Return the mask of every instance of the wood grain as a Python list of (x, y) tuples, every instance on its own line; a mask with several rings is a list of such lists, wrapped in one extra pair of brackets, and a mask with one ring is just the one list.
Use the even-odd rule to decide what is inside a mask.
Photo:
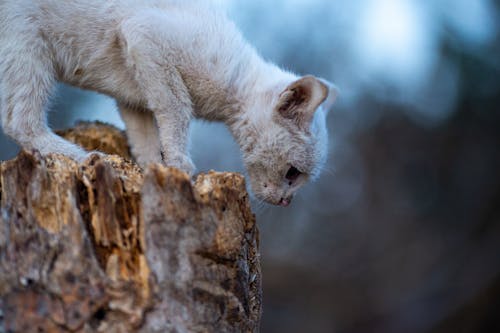
[[(96, 156), (79, 165), (64, 156), (56, 155), (44, 157), (35, 152), (22, 152), (13, 160), (0, 164), (0, 332), (258, 332), (261, 313), (261, 277), (258, 246), (258, 231), (255, 218), (251, 211), (243, 177), (238, 174), (212, 172), (200, 175), (193, 182), (185, 173), (155, 164), (144, 171), (131, 162), (124, 135), (114, 128), (101, 124), (81, 124), (77, 128), (61, 133), (66, 137), (91, 149), (106, 147), (106, 152), (123, 155)], [(105, 145), (98, 140), (106, 137)]]

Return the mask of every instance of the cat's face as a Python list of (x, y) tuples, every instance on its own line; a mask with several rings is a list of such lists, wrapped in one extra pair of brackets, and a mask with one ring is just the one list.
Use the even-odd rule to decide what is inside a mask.
[(275, 205), (288, 206), (297, 190), (310, 180), (318, 176), (326, 160), (328, 139), (326, 125), (326, 115), (337, 94), (335, 87), (327, 82), (311, 76), (307, 76), (291, 84), (275, 98), (270, 119), (260, 125), (260, 131), (254, 138), (253, 143), (245, 153), (244, 158), (250, 181), (251, 189), (258, 199), (262, 200)]

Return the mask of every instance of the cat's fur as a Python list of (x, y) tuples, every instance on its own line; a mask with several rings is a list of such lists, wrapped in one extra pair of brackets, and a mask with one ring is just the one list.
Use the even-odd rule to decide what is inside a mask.
[[(194, 167), (187, 151), (189, 122), (194, 117), (225, 122), (241, 147), (253, 190), (258, 198), (274, 204), (287, 205), (296, 190), (311, 177), (317, 176), (325, 160), (327, 139), (325, 116), (337, 94), (332, 84), (310, 76), (300, 78), (262, 60), (253, 48), (247, 44), (233, 24), (218, 10), (209, 8), (200, 1), (146, 0), (0, 0), (0, 108), (3, 130), (24, 148), (39, 150), (42, 154), (61, 153), (81, 161), (89, 155), (83, 149), (57, 136), (48, 128), (45, 109), (49, 97), (57, 81), (106, 94), (115, 98), (127, 128), (127, 134), (136, 160), (142, 165), (152, 162), (161, 162), (192, 174)], [(292, 166), (296, 168), (293, 176), (289, 173)]]

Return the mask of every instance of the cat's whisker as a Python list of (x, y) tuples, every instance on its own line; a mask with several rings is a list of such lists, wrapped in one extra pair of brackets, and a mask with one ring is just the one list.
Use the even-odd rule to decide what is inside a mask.
[(257, 203), (255, 209), (255, 213), (258, 215), (262, 214), (268, 207), (268, 206), (264, 200), (257, 200)]
[(336, 176), (336, 175), (338, 171), (336, 167), (332, 165), (325, 164), (319, 167), (319, 175), (325, 173), (328, 175), (332, 176)]

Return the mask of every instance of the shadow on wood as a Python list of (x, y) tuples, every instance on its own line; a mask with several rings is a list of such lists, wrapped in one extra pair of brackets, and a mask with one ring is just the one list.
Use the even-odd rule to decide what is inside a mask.
[[(2, 163), (0, 169), (0, 332), (258, 332), (261, 312), (261, 279), (258, 249), (258, 232), (254, 216), (251, 212), (243, 176), (231, 173), (212, 173), (199, 175), (193, 184), (187, 175), (175, 169), (153, 164), (144, 172), (133, 163), (119, 156), (94, 157), (80, 165), (61, 155), (43, 157), (36, 153), (22, 152), (16, 159)], [(129, 158), (128, 148), (122, 132), (102, 124), (80, 124), (77, 128), (60, 133), (88, 149), (97, 149)]]

